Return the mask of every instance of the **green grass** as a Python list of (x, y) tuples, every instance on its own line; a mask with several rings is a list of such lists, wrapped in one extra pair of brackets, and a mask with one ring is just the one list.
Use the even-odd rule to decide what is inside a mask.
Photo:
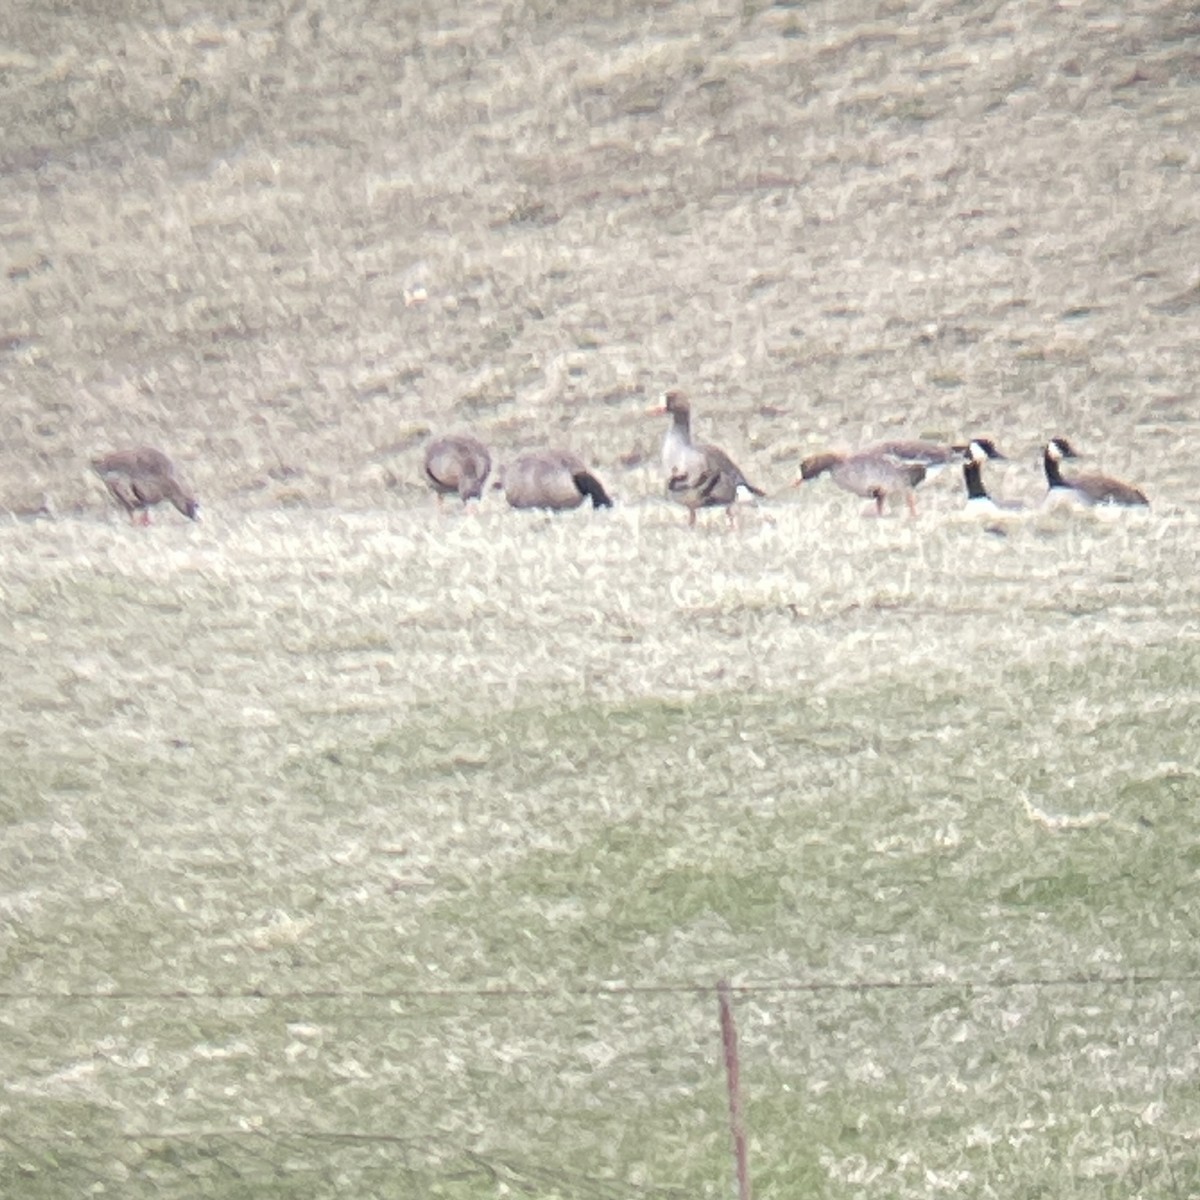
[[(809, 506), (775, 506), (739, 535), (690, 534), (660, 508), (552, 521), (391, 513), (240, 520), (209, 531), (72, 524), (7, 528), (4, 585), (26, 640), (7, 642), (4, 778), (3, 1191), (58, 1198), (100, 1183), (123, 1195), (496, 1195), (506, 1188), (540, 1196), (723, 1195), (731, 1175), (714, 982), (734, 981), (758, 1195), (1190, 1195), (1196, 1188), (1197, 809), (1200, 642), (1174, 614), (1195, 603), (1191, 521), (1029, 523), (1002, 542), (948, 517), (874, 523), (827, 492), (815, 509), (844, 550), (822, 570), (780, 556), (811, 521)], [(651, 557), (672, 582), (666, 590), (643, 567)]]
[[(758, 1197), (1197, 1197), (1200, 649), (1195, 384), (1195, 77), (1187, 6), (1137, 0), (1106, 21), (1088, 6), (670, 3), (216, 5), (107, 0), (89, 5), (8, 5), (0, 19), (0, 101), (11, 118), (0, 154), (0, 509), (56, 519), (0, 522), (0, 1196), (589, 1198), (728, 1196), (732, 1177), (714, 983), (733, 980)], [(918, 433), (994, 436), (1014, 461), (987, 476), (995, 492), (1036, 502), (1044, 487), (1035, 447), (1056, 432), (1151, 493), (1149, 514), (1037, 514), (993, 532), (962, 516), (960, 479), (922, 487), (919, 519), (868, 520), (834, 487), (787, 488), (804, 453)], [(592, 462), (618, 502), (612, 512), (547, 516), (434, 509), (419, 472), (427, 436), (469, 425), (505, 457), (545, 441), (571, 445)], [(659, 423), (643, 411), (669, 385), (693, 393), (699, 426), (771, 494), (732, 531), (660, 504)], [(170, 450), (202, 498), (206, 521), (128, 528), (86, 466), (95, 451), (146, 440)]]

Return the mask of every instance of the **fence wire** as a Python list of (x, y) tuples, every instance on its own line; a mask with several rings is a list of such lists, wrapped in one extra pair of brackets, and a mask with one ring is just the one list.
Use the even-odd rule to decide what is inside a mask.
[[(623, 997), (645, 995), (704, 995), (714, 992), (714, 983), (684, 982), (652, 984), (613, 983), (588, 985), (522, 986), (276, 989), (123, 989), (80, 991), (52, 991), (0, 990), (0, 1002), (144, 1001), (185, 1002), (206, 1000), (315, 1002), (336, 1000), (471, 999), (552, 999), (558, 997)], [(1200, 982), (1200, 974), (1130, 973), (1072, 973), (1060, 975), (903, 978), (863, 978), (832, 980), (784, 980), (729, 983), (730, 993), (745, 996), (838, 992), (857, 993), (884, 991), (985, 991), (1015, 989), (1193, 986)]]
[[(119, 1116), (99, 1128), (28, 1128), (17, 1122), (0, 1123), (0, 1195), (45, 1196), (99, 1194), (193, 1195), (351, 1194), (375, 1197), (437, 1195), (521, 1195), (580, 1200), (691, 1200), (696, 1189), (646, 1180), (644, 1170), (627, 1179), (556, 1165), (552, 1129), (545, 1145), (528, 1144), (529, 1153), (485, 1149), (458, 1134), (393, 1134), (365, 1129), (296, 1128), (283, 1121), (252, 1126), (121, 1129)], [(79, 1004), (146, 1003), (178, 1006), (252, 1002), (264, 1004), (419, 1004), (424, 1000), (502, 1005), (522, 1001), (686, 996), (714, 1001), (713, 1063), (719, 1059), (714, 982), (682, 981), (655, 983), (614, 981), (562, 986), (527, 986), (227, 989), (0, 990), (0, 1005), (39, 1004), (53, 1011)], [(730, 995), (742, 998), (829, 994), (910, 993), (985, 994), (1017, 989), (1079, 989), (1090, 995), (1116, 988), (1139, 994), (1163, 988), (1192, 988), (1200, 983), (1200, 974), (1130, 971), (979, 975), (750, 980), (729, 984)], [(1192, 1200), (1200, 1196), (1200, 1131), (1172, 1129), (1132, 1113), (1127, 1134), (1134, 1148), (1124, 1180), (1134, 1191)], [(387, 1013), (389, 1020), (410, 1016), (401, 1009)], [(756, 1081), (747, 1080), (752, 1098)]]

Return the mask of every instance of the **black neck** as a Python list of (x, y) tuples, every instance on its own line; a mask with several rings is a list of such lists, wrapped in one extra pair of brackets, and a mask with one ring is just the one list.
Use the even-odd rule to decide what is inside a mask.
[(586, 471), (578, 471), (571, 477), (582, 495), (591, 498), (594, 510), (603, 507), (612, 507), (612, 501), (598, 479)]
[(979, 462), (971, 460), (964, 464), (963, 470), (967, 491), (968, 500), (987, 499), (988, 495), (982, 481), (982, 468)]
[(1049, 488), (1063, 487), (1067, 486), (1063, 478), (1058, 460), (1047, 451), (1044, 455), (1044, 468)]

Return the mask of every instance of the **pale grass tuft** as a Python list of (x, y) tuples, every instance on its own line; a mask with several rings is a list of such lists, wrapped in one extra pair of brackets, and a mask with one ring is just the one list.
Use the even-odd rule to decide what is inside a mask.
[(1077, 814), (1050, 814), (1035, 805), (1028, 796), (1023, 794), (1021, 798), (1026, 815), (1031, 821), (1054, 832), (1092, 828), (1109, 823), (1112, 819), (1111, 813), (1105, 812), (1089, 812)]
[(277, 912), (264, 924), (236, 934), (234, 939), (258, 951), (267, 951), (280, 947), (298, 944), (304, 941), (315, 925), (315, 919), (311, 917), (294, 917), (284, 912)]

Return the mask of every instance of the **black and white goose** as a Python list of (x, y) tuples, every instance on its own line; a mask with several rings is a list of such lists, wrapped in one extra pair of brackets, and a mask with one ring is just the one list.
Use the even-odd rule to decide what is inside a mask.
[(1062, 474), (1061, 463), (1063, 459), (1080, 457), (1065, 437), (1053, 437), (1046, 445), (1043, 456), (1043, 463), (1048, 486), (1047, 502), (1066, 501), (1087, 506), (1109, 505), (1131, 507), (1149, 506), (1149, 502), (1145, 494), (1135, 486), (1103, 474), (1084, 474), (1067, 477)]
[(969, 443), (964, 453), (963, 475), (967, 494), (966, 511), (994, 515), (1007, 515), (1023, 511), (1026, 506), (1017, 500), (997, 500), (990, 495), (984, 486), (982, 474), (982, 466), (987, 460), (1006, 461), (1006, 456), (1001, 453), (989, 438), (976, 438)]

